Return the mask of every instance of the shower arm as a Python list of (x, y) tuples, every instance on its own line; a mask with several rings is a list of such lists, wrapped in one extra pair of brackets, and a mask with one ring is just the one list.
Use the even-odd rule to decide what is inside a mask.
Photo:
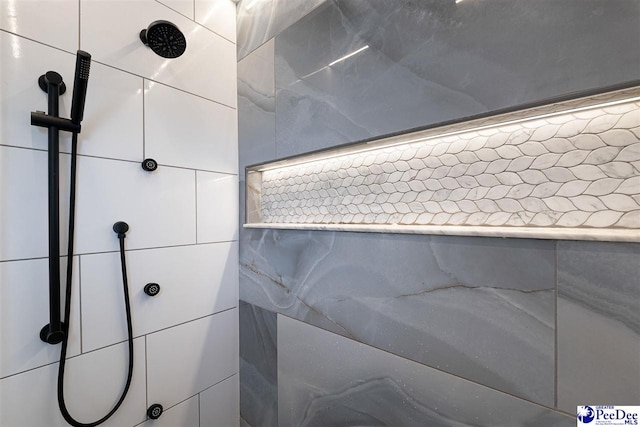
[[(65, 131), (77, 134), (81, 131), (80, 121), (84, 107), (84, 97), (87, 85), (78, 85), (80, 65), (86, 65), (91, 56), (85, 52), (78, 51), (76, 71), (76, 77), (74, 85), (74, 98), (72, 104), (72, 119), (59, 118), (59, 97), (67, 90), (61, 75), (53, 71), (49, 71), (39, 78), (38, 83), (41, 89), (48, 94), (48, 113), (37, 111), (31, 113), (31, 125), (48, 128), (48, 224), (49, 236), (48, 240), (49, 260), (49, 323), (43, 327), (40, 333), (41, 340), (50, 344), (57, 344), (63, 341), (65, 334), (65, 329), (61, 320), (60, 293), (60, 267), (59, 190), (59, 131)], [(76, 94), (77, 86), (81, 88), (80, 93)]]

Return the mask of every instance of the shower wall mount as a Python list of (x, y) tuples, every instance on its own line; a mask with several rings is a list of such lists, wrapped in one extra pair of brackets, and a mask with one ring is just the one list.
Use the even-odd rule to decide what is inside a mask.
[[(126, 269), (125, 246), (124, 241), (130, 226), (122, 221), (116, 222), (112, 227), (117, 236), (119, 243), (123, 287), (127, 325), (129, 362), (126, 383), (118, 400), (106, 415), (94, 422), (84, 423), (75, 420), (67, 408), (64, 396), (64, 378), (69, 332), (72, 290), (72, 279), (74, 252), (75, 208), (78, 134), (81, 130), (81, 122), (83, 118), (91, 60), (90, 53), (79, 50), (76, 57), (76, 66), (70, 119), (59, 117), (59, 99), (66, 89), (62, 76), (54, 71), (48, 71), (38, 79), (38, 86), (47, 93), (48, 113), (37, 111), (31, 113), (31, 125), (48, 128), (48, 189), (49, 273), (49, 323), (42, 328), (40, 335), (41, 340), (52, 345), (61, 343), (57, 384), (57, 396), (59, 409), (65, 420), (74, 427), (94, 427), (106, 421), (119, 409), (127, 394), (132, 381), (134, 353), (132, 320)], [(69, 198), (69, 214), (67, 260), (65, 284), (64, 317), (61, 321), (60, 276), (60, 250), (59, 179), (59, 131), (72, 132)]]
[(50, 323), (44, 326), (40, 333), (40, 338), (50, 344), (57, 344), (63, 341), (65, 336), (65, 328), (60, 317), (60, 268), (59, 197), (59, 131), (73, 132), (75, 138), (81, 129), (81, 122), (83, 115), (91, 59), (91, 55), (83, 51), (78, 51), (77, 56), (71, 115), (71, 119), (66, 119), (59, 116), (59, 97), (66, 92), (66, 86), (61, 75), (54, 71), (49, 71), (39, 77), (38, 82), (40, 88), (47, 93), (48, 101), (48, 113), (37, 111), (31, 113), (31, 125), (48, 128), (48, 189), (49, 267)]

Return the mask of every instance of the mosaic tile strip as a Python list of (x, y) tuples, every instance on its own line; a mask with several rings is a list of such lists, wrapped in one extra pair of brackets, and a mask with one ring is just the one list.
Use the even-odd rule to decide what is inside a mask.
[[(438, 131), (449, 135), (432, 137), (399, 146), (380, 148), (261, 171), (259, 212), (261, 223), (298, 224), (364, 224), (377, 225), (590, 228), (604, 228), (634, 230), (640, 229), (640, 103), (636, 100), (610, 106), (563, 113), (470, 131), (456, 131), (461, 125)], [(581, 105), (579, 100), (564, 104), (565, 109)], [(518, 113), (513, 117), (523, 117), (525, 113)], [(352, 150), (363, 149), (353, 145)]]

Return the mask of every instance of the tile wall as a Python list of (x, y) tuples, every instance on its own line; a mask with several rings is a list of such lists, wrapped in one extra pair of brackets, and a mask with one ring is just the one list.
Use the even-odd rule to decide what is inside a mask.
[[(47, 130), (30, 126), (29, 112), (46, 109), (46, 95), (37, 87), (38, 76), (51, 69), (60, 73), (66, 81), (68, 92), (61, 97), (61, 116), (69, 116), (76, 49), (84, 49), (93, 55), (82, 133), (79, 144), (75, 253), (70, 339), (65, 388), (70, 413), (84, 423), (103, 417), (117, 399), (125, 382), (128, 357), (117, 238), (110, 227), (120, 219), (131, 225), (126, 241), (133, 320), (135, 362), (132, 386), (123, 406), (104, 426), (235, 426), (239, 423), (238, 300), (238, 197), (235, 6), (231, 0), (102, 1), (92, 0), (0, 0), (0, 426), (67, 426), (59, 413), (55, 394), (60, 345), (47, 345), (38, 338), (39, 329), (48, 322), (47, 201)], [(139, 31), (160, 18), (174, 22), (186, 35), (188, 48), (181, 58), (166, 60), (152, 53), (138, 38)], [(61, 154), (61, 228), (66, 231), (69, 154)], [(157, 421), (146, 421), (146, 408), (159, 402), (167, 412)], [(161, 165), (153, 174), (142, 170), (139, 163), (149, 156)], [(150, 282), (161, 284), (161, 294), (152, 298), (143, 293), (143, 287)], [(69, 153), (69, 135), (61, 132), (61, 151)], [(62, 238), (61, 250), (66, 252), (66, 238)]]
[[(254, 390), (240, 405), (259, 399), (264, 408), (274, 403), (272, 371), (277, 370), (278, 425), (375, 425), (414, 426), (431, 425), (574, 426), (576, 405), (587, 402), (629, 404), (640, 401), (640, 336), (637, 319), (640, 283), (640, 248), (638, 244), (354, 233), (313, 231), (240, 229), (240, 299), (251, 304), (241, 311), (241, 336), (255, 336), (255, 331), (270, 331), (277, 322), (277, 346), (254, 347), (251, 339), (241, 339), (241, 387)], [(621, 0), (574, 2), (510, 0), (506, 2), (407, 2), (392, 0), (328, 0), (288, 28), (255, 36), (267, 40), (238, 63), (239, 154), (241, 167), (442, 121), (573, 92), (638, 80), (640, 3)], [(240, 409), (246, 425), (276, 425), (275, 421), (256, 423), (250, 410)], [(239, 35), (263, 28), (238, 18)], [(367, 50), (332, 66), (328, 64), (366, 45)], [(593, 340), (607, 344), (594, 349)]]

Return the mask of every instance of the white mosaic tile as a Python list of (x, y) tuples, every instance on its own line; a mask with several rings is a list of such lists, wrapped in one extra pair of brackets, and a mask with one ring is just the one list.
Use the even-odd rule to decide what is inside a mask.
[[(537, 114), (589, 105), (586, 100), (576, 100), (549, 107), (509, 114), (510, 123), (472, 131), (461, 131), (463, 124), (428, 131), (422, 140), (396, 146), (374, 148), (365, 152), (345, 153), (329, 158), (262, 170), (261, 175), (260, 213), (258, 222), (284, 224), (376, 224), (481, 226), (502, 227), (548, 227), (640, 229), (640, 139), (636, 128), (640, 125), (640, 103), (636, 99), (615, 105), (586, 109), (512, 123), (520, 118)], [(491, 125), (494, 117), (474, 122), (475, 126)], [(596, 97), (601, 102), (609, 99), (606, 94)], [(353, 151), (366, 146), (353, 146)]]

